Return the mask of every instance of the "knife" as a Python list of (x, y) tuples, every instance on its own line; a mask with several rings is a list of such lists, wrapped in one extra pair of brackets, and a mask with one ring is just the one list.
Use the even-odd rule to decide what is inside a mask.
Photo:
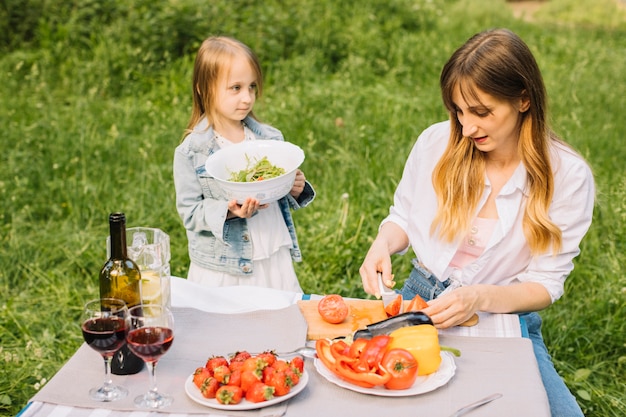
[[(395, 301), (399, 297), (403, 296), (399, 293), (398, 293), (392, 289), (384, 285), (382, 278), (382, 273), (378, 271), (378, 282), (380, 294), (383, 301), (384, 308), (386, 309), (388, 305)], [(401, 297), (400, 309), (399, 314), (403, 313), (404, 307), (404, 303)]]

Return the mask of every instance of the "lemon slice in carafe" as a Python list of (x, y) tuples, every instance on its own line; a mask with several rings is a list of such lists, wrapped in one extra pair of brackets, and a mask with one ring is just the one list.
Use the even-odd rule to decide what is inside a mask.
[(142, 300), (144, 304), (161, 304), (162, 300), (161, 285), (161, 279), (159, 273), (155, 271), (141, 271), (141, 281), (142, 287), (141, 291), (142, 295)]

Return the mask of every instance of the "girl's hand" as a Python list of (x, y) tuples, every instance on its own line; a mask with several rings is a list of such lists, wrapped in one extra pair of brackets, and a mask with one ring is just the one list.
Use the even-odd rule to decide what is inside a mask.
[(306, 179), (304, 173), (299, 169), (297, 169), (296, 176), (294, 182), (294, 183), (290, 192), (291, 196), (292, 196), (297, 199), (303, 191), (305, 186), (305, 183)]
[(228, 205), (229, 213), (227, 218), (241, 217), (239, 218), (250, 218), (257, 210), (265, 208), (268, 206), (267, 204), (261, 205), (259, 201), (255, 198), (249, 197), (240, 205), (234, 200), (229, 201)]
[(477, 310), (478, 300), (479, 296), (477, 291), (479, 286), (473, 285), (460, 287), (440, 297), (428, 302), (428, 307), (422, 310), (426, 314), (430, 317), (437, 328), (445, 329), (462, 323), (469, 319)]

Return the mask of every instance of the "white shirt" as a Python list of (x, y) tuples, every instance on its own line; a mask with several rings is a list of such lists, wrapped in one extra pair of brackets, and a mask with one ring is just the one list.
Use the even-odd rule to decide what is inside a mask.
[[(482, 255), (462, 269), (461, 280), (463, 284), (486, 284), (507, 285), (512, 283), (530, 281), (540, 283), (548, 290), (553, 302), (562, 296), (565, 280), (574, 267), (572, 260), (580, 253), (579, 245), (591, 224), (595, 193), (593, 175), (587, 163), (578, 155), (565, 147), (556, 144), (551, 147), (552, 167), (554, 175), (554, 195), (549, 211), (550, 218), (562, 231), (562, 247), (559, 253), (552, 255), (552, 251), (532, 257), (522, 229), (523, 209), (526, 201), (525, 188), (527, 180), (525, 167), (521, 163), (495, 199), (499, 220)], [(390, 221), (400, 226), (407, 234), (410, 244), (418, 259), (442, 281), (449, 277), (453, 269), (450, 264), (458, 248), (458, 242), (450, 244), (430, 235), (430, 227), (436, 213), (437, 202), (432, 183), (432, 173), (447, 145), (450, 131), (450, 122), (442, 122), (431, 126), (420, 135), (407, 160), (401, 180), (396, 190), (390, 213), (383, 223)], [(485, 191), (479, 203), (475, 216), (487, 199), (491, 186), (485, 175)]]

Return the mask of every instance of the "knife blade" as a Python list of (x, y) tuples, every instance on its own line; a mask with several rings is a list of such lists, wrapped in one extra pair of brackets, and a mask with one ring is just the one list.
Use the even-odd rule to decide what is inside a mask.
[[(379, 287), (380, 295), (383, 301), (383, 305), (386, 309), (388, 305), (395, 301), (398, 297), (398, 296), (402, 297), (403, 296), (385, 285), (384, 284), (382, 278), (382, 273), (378, 271), (378, 283)], [(403, 313), (404, 307), (403, 299), (401, 297), (400, 309), (399, 313)]]

